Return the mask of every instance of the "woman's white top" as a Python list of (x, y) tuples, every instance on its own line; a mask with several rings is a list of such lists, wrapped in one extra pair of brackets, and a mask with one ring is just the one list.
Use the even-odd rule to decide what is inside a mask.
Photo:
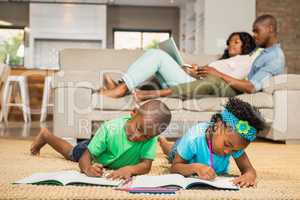
[(252, 53), (248, 55), (239, 55), (226, 59), (218, 60), (210, 63), (208, 66), (212, 67), (221, 72), (227, 75), (240, 80), (245, 79), (249, 73), (251, 69), (252, 64), (257, 57), (258, 56), (259, 56), (263, 49), (259, 48)]

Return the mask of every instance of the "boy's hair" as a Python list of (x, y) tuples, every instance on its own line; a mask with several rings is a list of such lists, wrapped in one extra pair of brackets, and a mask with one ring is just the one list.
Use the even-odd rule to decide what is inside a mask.
[[(239, 99), (234, 97), (230, 97), (228, 102), (226, 103), (225, 108), (233, 114), (239, 119), (247, 122), (258, 131), (262, 131), (263, 130), (267, 127), (264, 119), (258, 109), (250, 104)], [(219, 120), (223, 121), (221, 116), (220, 113), (219, 113), (212, 115), (211, 122), (213, 123), (217, 122)]]
[(162, 133), (168, 126), (171, 120), (171, 112), (167, 105), (164, 103), (158, 100), (151, 100), (147, 101), (138, 108), (138, 112), (144, 116), (147, 116), (147, 118), (150, 118), (152, 122), (159, 124), (159, 132)]

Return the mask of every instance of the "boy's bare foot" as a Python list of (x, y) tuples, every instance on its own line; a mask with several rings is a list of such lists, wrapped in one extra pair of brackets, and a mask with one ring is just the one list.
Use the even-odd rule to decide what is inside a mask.
[(104, 85), (106, 89), (113, 89), (117, 87), (118, 85), (112, 78), (110, 75), (106, 74), (105, 73), (103, 77), (104, 79)]
[(39, 155), (40, 151), (40, 150), (46, 143), (45, 137), (47, 137), (47, 134), (53, 134), (46, 128), (41, 128), (40, 132), (39, 133), (34, 140), (31, 146), (30, 151), (32, 155)]
[(127, 84), (121, 83), (123, 84), (120, 84), (116, 87), (112, 89), (101, 89), (99, 92), (100, 95), (107, 96), (113, 98), (119, 98), (125, 96), (126, 93), (128, 89), (126, 85)]
[(168, 155), (171, 150), (173, 146), (173, 143), (168, 141), (164, 136), (159, 136), (158, 141), (161, 147), (164, 154), (167, 155)]

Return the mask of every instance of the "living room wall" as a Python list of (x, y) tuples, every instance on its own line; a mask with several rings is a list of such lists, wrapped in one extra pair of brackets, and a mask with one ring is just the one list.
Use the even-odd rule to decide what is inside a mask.
[(264, 14), (270, 14), (276, 17), (278, 21), (279, 37), (286, 56), (286, 64), (288, 73), (293, 73), (300, 74), (300, 0), (256, 0), (256, 15), (258, 16)]
[(174, 38), (177, 44), (179, 40), (179, 8), (173, 7), (152, 7), (130, 6), (107, 6), (107, 48), (113, 48), (114, 44), (113, 43), (113, 28), (134, 29), (157, 30), (171, 30)]

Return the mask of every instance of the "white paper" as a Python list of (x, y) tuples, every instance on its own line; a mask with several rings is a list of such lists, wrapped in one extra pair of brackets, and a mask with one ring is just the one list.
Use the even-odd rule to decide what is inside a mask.
[(21, 184), (25, 184), (38, 183), (38, 182), (54, 180), (61, 182), (63, 185), (67, 185), (69, 183), (76, 183), (93, 184), (98, 185), (113, 186), (117, 186), (123, 182), (122, 180), (110, 180), (105, 178), (99, 177), (89, 177), (84, 174), (77, 171), (71, 170), (67, 171), (50, 172), (46, 173), (36, 173), (30, 176), (20, 180), (19, 180), (14, 183)]

